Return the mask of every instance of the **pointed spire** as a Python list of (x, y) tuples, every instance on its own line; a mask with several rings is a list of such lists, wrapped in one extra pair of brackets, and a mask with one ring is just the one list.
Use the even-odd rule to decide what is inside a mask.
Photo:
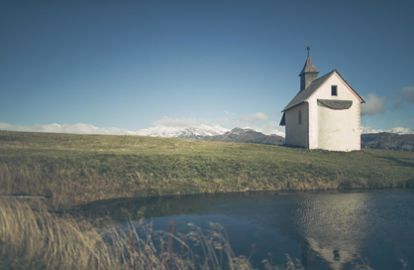
[(300, 84), (300, 88), (301, 92), (303, 90), (310, 85), (311, 82), (317, 78), (319, 72), (315, 66), (313, 65), (312, 60), (310, 54), (310, 47), (308, 46), (306, 47), (307, 53), (307, 58), (305, 62), (305, 64), (300, 74), (298, 75), (301, 77)]
[(316, 67), (316, 66), (313, 65), (312, 60), (310, 56), (310, 47), (308, 46), (306, 47), (307, 53), (307, 58), (304, 66), (300, 74), (308, 73), (319, 72)]

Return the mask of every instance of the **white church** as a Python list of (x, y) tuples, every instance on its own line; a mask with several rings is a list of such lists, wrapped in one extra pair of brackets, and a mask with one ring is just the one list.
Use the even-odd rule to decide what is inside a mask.
[(361, 146), (360, 114), (361, 104), (365, 102), (361, 97), (339, 73), (336, 69), (318, 78), (319, 72), (312, 62), (309, 52), (309, 47), (307, 47), (308, 53), (305, 64), (300, 74), (300, 90), (292, 100), (287, 105), (283, 110), (283, 115), (279, 125), (285, 126), (285, 144), (287, 145), (303, 147), (309, 149), (322, 149), (332, 151), (349, 151), (360, 150)]

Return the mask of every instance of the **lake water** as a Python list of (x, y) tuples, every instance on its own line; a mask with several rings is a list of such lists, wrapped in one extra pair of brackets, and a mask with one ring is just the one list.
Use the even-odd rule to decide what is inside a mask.
[(88, 216), (97, 216), (110, 215), (121, 223), (127, 215), (133, 219), (143, 215), (152, 222), (155, 229), (167, 230), (169, 223), (174, 220), (176, 231), (186, 231), (188, 222), (194, 223), (204, 229), (208, 228), (209, 221), (222, 224), (228, 235), (231, 244), (236, 254), (250, 256), (254, 265), (260, 268), (262, 259), (271, 257), (274, 262), (281, 263), (286, 261), (285, 253), (301, 260), (306, 269), (351, 269), (356, 262), (365, 262), (375, 269), (402, 269), (402, 261), (412, 269), (414, 268), (414, 191), (370, 191), (365, 192), (331, 193), (300, 193), (279, 195), (270, 193), (232, 194), (173, 197), (131, 200), (120, 200), (90, 205), (85, 209)]

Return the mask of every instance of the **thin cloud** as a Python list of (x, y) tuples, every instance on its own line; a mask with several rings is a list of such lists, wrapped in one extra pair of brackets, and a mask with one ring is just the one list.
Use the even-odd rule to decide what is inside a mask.
[(0, 130), (18, 131), (33, 132), (61, 133), (78, 134), (91, 134), (114, 135), (134, 135), (137, 133), (134, 131), (112, 127), (99, 127), (89, 124), (82, 123), (72, 124), (57, 124), (57, 123), (41, 125), (15, 125), (7, 123), (0, 123)]
[(399, 109), (408, 103), (409, 104), (414, 104), (414, 86), (405, 86), (398, 92), (396, 98), (395, 97), (394, 107), (395, 109)]
[(153, 126), (157, 126), (176, 127), (185, 127), (192, 126), (200, 124), (200, 122), (194, 119), (188, 118), (179, 118), (163, 117), (163, 118), (158, 120), (153, 123)]
[(269, 118), (265, 113), (261, 112), (257, 112), (251, 115), (249, 115), (241, 116), (240, 119), (241, 121), (252, 122), (261, 121), (265, 121), (269, 119)]
[(152, 126), (161, 126), (165, 127), (182, 128), (200, 127), (205, 126), (220, 126), (217, 122), (200, 119), (190, 118), (177, 118), (165, 116), (161, 119), (157, 120), (152, 123)]
[(385, 111), (385, 97), (378, 96), (374, 94), (369, 94), (365, 97), (364, 98), (365, 102), (362, 106), (361, 111), (362, 115), (372, 115), (379, 114)]
[(414, 86), (405, 86), (407, 87), (403, 87), (400, 93), (400, 94), (403, 99), (403, 101), (410, 103), (414, 103)]

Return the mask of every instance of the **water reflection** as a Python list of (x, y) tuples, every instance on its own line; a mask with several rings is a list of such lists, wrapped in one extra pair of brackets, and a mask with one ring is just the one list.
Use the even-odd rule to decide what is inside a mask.
[(405, 259), (409, 265), (414, 265), (414, 210), (414, 191), (385, 191), (379, 192), (293, 194), (279, 195), (267, 193), (209, 195), (126, 200), (117, 200), (87, 205), (76, 209), (76, 213), (95, 218), (109, 215), (114, 219), (121, 223), (127, 218), (134, 220), (143, 217), (153, 221), (155, 228), (166, 230), (170, 221), (175, 219), (176, 231), (186, 230), (186, 224), (190, 221), (205, 229), (210, 221), (222, 224), (228, 233), (230, 241), (236, 253), (250, 256), (252, 263), (257, 267), (261, 266), (261, 261), (270, 256), (275, 263), (285, 263), (285, 254), (301, 259), (306, 269), (353, 269), (363, 261), (367, 262), (373, 269), (400, 269), (399, 259)]
[(346, 196), (330, 195), (308, 198), (304, 198), (297, 209), (296, 214), (296, 225), (303, 237), (302, 262), (309, 269), (319, 261), (321, 260), (332, 269), (346, 269), (361, 262), (359, 255), (362, 252), (361, 247), (366, 239), (367, 226), (370, 225), (366, 214), (371, 196), (367, 193), (353, 193)]

